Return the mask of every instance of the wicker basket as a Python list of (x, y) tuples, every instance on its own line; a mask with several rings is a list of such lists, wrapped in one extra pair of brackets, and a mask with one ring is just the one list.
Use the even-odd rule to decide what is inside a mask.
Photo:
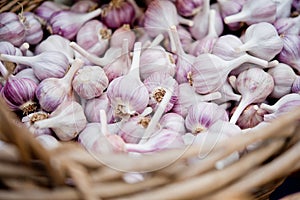
[[(267, 199), (272, 191), (281, 184), (288, 175), (300, 169), (300, 128), (298, 119), (300, 119), (300, 108), (281, 117), (268, 126), (258, 131), (253, 131), (242, 135), (234, 136), (229, 143), (218, 143), (213, 149), (201, 149), (201, 152), (209, 152), (208, 156), (198, 161), (188, 162), (199, 156), (199, 147), (192, 145), (185, 149), (169, 150), (137, 157), (126, 154), (97, 155), (97, 158), (77, 144), (72, 142), (64, 143), (54, 150), (46, 150), (37, 142), (14, 114), (7, 109), (5, 104), (0, 98), (0, 139), (8, 143), (0, 146), (0, 199), (52, 199), (59, 199), (63, 200), (74, 199), (110, 199), (154, 200), (161, 199), (212, 199)], [(0, 0), (0, 12), (10, 11), (14, 12), (34, 10), (43, 0), (18, 0), (8, 1)], [(249, 153), (244, 154), (239, 160), (220, 170), (215, 167), (216, 162), (225, 158), (234, 152), (243, 150), (246, 146), (261, 141), (260, 147)], [(145, 180), (135, 183), (127, 183), (124, 178), (128, 172), (142, 172)], [(117, 170), (118, 165), (123, 170)]]

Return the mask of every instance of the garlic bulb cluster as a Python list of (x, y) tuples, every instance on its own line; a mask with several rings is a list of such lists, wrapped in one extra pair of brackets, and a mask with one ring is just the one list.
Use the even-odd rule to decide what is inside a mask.
[[(273, 1), (269, 0), (219, 0), (215, 1), (203, 0), (160, 0), (146, 1), (142, 9), (140, 3), (133, 0), (113, 0), (109, 2), (95, 1), (77, 1), (70, 5), (64, 5), (51, 1), (45, 1), (33, 12), (23, 12), (18, 15), (10, 12), (0, 13), (0, 95), (11, 110), (17, 114), (28, 129), (45, 147), (51, 149), (61, 145), (59, 141), (77, 141), (92, 154), (119, 153), (150, 153), (172, 148), (181, 148), (191, 144), (201, 146), (214, 145), (218, 138), (225, 142), (232, 137), (249, 129), (254, 129), (299, 106), (300, 76), (300, 53), (299, 49), (300, 17), (290, 15), (292, 11), (300, 9), (296, 1), (288, 0)], [(215, 168), (220, 169), (237, 159), (240, 155), (236, 153), (217, 163)]]

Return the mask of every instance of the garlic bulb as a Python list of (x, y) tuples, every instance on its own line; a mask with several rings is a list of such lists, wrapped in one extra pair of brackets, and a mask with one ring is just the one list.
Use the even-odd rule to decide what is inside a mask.
[(175, 131), (182, 135), (186, 133), (186, 130), (184, 122), (184, 118), (180, 115), (176, 113), (171, 112), (164, 114), (161, 118), (159, 122), (159, 123), (162, 128)]
[(148, 77), (153, 73), (156, 72), (161, 72), (159, 73), (165, 72), (169, 73), (173, 77), (175, 73), (175, 62), (171, 54), (167, 52), (166, 51), (163, 47), (159, 46), (157, 46), (153, 47), (147, 48), (142, 51), (140, 61), (141, 59), (140, 66), (140, 75), (142, 80), (146, 79)]
[(37, 84), (37, 86), (40, 82), (35, 75), (32, 68), (28, 68), (24, 69), (15, 74), (16, 77), (19, 78), (26, 78), (31, 80)]
[(236, 81), (237, 90), (239, 91), (242, 96), (241, 100), (237, 108), (234, 113), (230, 119), (231, 124), (232, 123), (236, 123), (239, 117), (245, 108), (249, 105), (253, 103), (262, 103), (268, 96), (273, 90), (274, 86), (274, 82), (272, 76), (262, 70), (263, 69), (257, 68), (251, 68), (239, 74)]
[(156, 72), (152, 74), (149, 77), (144, 80), (144, 84), (147, 89), (149, 93), (150, 98), (149, 99), (149, 105), (156, 111), (157, 107), (162, 100), (166, 92), (166, 90), (172, 90), (173, 92), (171, 99), (168, 104), (166, 108), (165, 112), (167, 112), (172, 109), (172, 108), (174, 104), (177, 100), (178, 92), (178, 84), (173, 77), (166, 73)]
[(273, 77), (274, 83), (274, 88), (270, 96), (274, 98), (280, 98), (285, 95), (291, 93), (292, 86), (297, 76), (294, 71), (291, 67), (283, 63), (279, 63), (278, 65), (268, 70), (268, 73)]
[[(147, 106), (149, 101), (149, 97), (147, 88), (143, 84), (140, 79), (140, 75), (139, 70), (140, 64), (141, 42), (136, 42), (134, 48), (134, 53), (131, 67), (130, 71), (127, 75), (121, 76), (111, 81), (107, 89), (107, 94), (112, 106), (114, 110), (114, 116), (117, 117), (125, 118), (136, 113), (142, 113)], [(127, 84), (130, 83), (130, 85)]]
[(98, 66), (84, 66), (84, 67), (78, 70), (75, 75), (72, 82), (72, 86), (74, 90), (81, 97), (85, 99), (92, 99), (92, 98), (100, 96), (107, 87), (108, 85), (108, 79), (103, 69)]
[(273, 105), (272, 106), (264, 103), (263, 102), (260, 106), (260, 108), (267, 111), (270, 114), (265, 114), (264, 116), (264, 120), (268, 122), (269, 122), (277, 118), (283, 114), (288, 112), (295, 108), (299, 107), (300, 103), (300, 94), (299, 94), (291, 93), (293, 94), (288, 94), (282, 97)]
[(3, 61), (7, 61), (25, 65), (30, 66), (33, 70), (36, 76), (39, 80), (42, 80), (50, 77), (54, 77), (58, 78), (63, 77), (69, 65), (69, 63), (66, 57), (63, 53), (56, 51), (46, 51), (42, 53), (34, 56), (29, 57), (21, 56), (17, 56), (2, 54), (0, 54), (0, 60)]
[(36, 46), (35, 50), (35, 54), (41, 54), (42, 52), (49, 51), (57, 51), (63, 53), (67, 58), (70, 64), (74, 61), (74, 51), (69, 45), (70, 41), (67, 39), (59, 35), (51, 35), (48, 37)]
[(107, 123), (110, 123), (114, 121), (113, 112), (108, 98), (106, 92), (99, 96), (99, 97), (87, 100), (84, 110), (85, 110), (85, 114), (89, 122), (100, 122), (100, 110), (104, 110), (107, 116)]
[(243, 129), (249, 128), (253, 128), (264, 120), (264, 116), (267, 112), (259, 107), (258, 105), (254, 104), (249, 104), (251, 105), (247, 106), (241, 114), (242, 115), (238, 118), (237, 123), (238, 126)]
[(191, 106), (185, 119), (185, 123), (187, 130), (194, 134), (197, 134), (208, 129), (213, 123), (220, 119), (220, 120), (229, 121), (227, 112), (216, 104), (214, 103), (200, 102), (196, 104), (192, 106)]
[(203, 0), (176, 0), (175, 3), (177, 10), (178, 13), (183, 16), (188, 17), (193, 16), (198, 13), (201, 8), (203, 5)]
[(46, 21), (48, 21), (53, 13), (54, 13), (61, 10), (65, 10), (69, 9), (69, 7), (65, 5), (57, 3), (58, 2), (50, 1), (44, 1), (34, 10), (35, 14)]
[(136, 38), (136, 36), (133, 30), (131, 30), (129, 25), (127, 24), (125, 24), (119, 28), (115, 30), (111, 36), (110, 41), (110, 46), (113, 47), (121, 47), (124, 39), (128, 40), (128, 46), (130, 51), (133, 49)]
[(220, 92), (213, 92), (205, 95), (201, 95), (195, 92), (194, 88), (192, 87), (187, 83), (182, 83), (184, 84), (180, 84), (178, 90), (179, 88), (178, 95), (178, 99), (175, 103), (173, 108), (172, 111), (184, 117), (187, 115), (188, 111), (189, 108), (193, 105), (199, 103), (197, 102), (209, 101), (221, 98), (221, 96)]
[(81, 60), (77, 59), (76, 58), (67, 74), (62, 78), (48, 78), (42, 81), (38, 86), (35, 92), (41, 108), (48, 112), (51, 112), (57, 108), (62, 102), (71, 97), (72, 97), (72, 81), (75, 74), (80, 67), (82, 67), (83, 63)]
[(51, 135), (52, 133), (51, 129), (49, 128), (40, 128), (42, 129), (37, 128), (33, 125), (35, 122), (40, 120), (47, 119), (49, 115), (49, 114), (43, 111), (39, 111), (30, 114), (22, 118), (22, 120), (21, 120), (24, 124), (29, 130), (33, 135), (35, 137), (43, 135)]
[(300, 17), (299, 15), (296, 17), (290, 17), (280, 18), (278, 19), (273, 23), (279, 35), (295, 34), (298, 35), (300, 32), (300, 26), (299, 28), (300, 22)]
[(76, 40), (79, 46), (80, 46), (89, 52), (97, 56), (100, 56), (104, 54), (104, 53), (107, 49), (109, 44), (109, 40), (111, 36), (111, 30), (106, 27), (103, 23), (98, 20), (91, 20), (87, 22), (81, 27), (76, 35)]
[(79, 1), (73, 2), (72, 7), (71, 5), (70, 10), (77, 12), (84, 13), (88, 12), (92, 10), (95, 10), (98, 6), (97, 2), (90, 0), (83, 0)]
[(265, 60), (269, 61), (275, 57), (278, 53), (280, 53), (283, 47), (283, 42), (279, 35), (278, 34), (275, 28), (272, 24), (265, 22), (261, 22), (252, 25), (247, 28), (243, 39), (244, 43), (244, 44), (237, 48), (237, 51), (247, 51), (252, 55)]
[(34, 45), (38, 44), (43, 38), (43, 33), (42, 26), (40, 22), (35, 14), (30, 12), (24, 12), (18, 16), (22, 24), (24, 25), (25, 29), (25, 36), (24, 40), (29, 43), (29, 44)]
[(64, 141), (68, 141), (74, 139), (85, 127), (87, 123), (86, 118), (84, 114), (83, 107), (82, 109), (81, 105), (74, 101), (66, 101), (62, 103), (51, 113), (47, 119), (45, 119), (34, 122), (34, 127), (41, 129), (42, 128), (51, 128), (60, 140)]

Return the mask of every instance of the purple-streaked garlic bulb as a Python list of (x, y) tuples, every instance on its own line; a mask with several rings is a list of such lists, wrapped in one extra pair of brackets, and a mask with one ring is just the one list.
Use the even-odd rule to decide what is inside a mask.
[(60, 146), (60, 143), (54, 136), (50, 135), (44, 135), (46, 134), (38, 136), (35, 139), (45, 148), (48, 150), (51, 150), (56, 148)]
[(178, 33), (180, 40), (181, 43), (183, 48), (187, 53), (194, 39), (192, 37), (190, 33), (184, 26), (178, 25), (177, 28)]
[(243, 5), (241, 11), (235, 14), (227, 16), (224, 19), (225, 24), (227, 24), (239, 22), (244, 22), (248, 24), (249, 25), (261, 22), (267, 22), (271, 23), (275, 21), (276, 17), (276, 9), (277, 9), (276, 5), (273, 1), (267, 0), (258, 0), (256, 1), (246, 1)]
[(263, 103), (260, 106), (260, 108), (268, 112), (268, 114), (265, 114), (264, 117), (264, 121), (270, 122), (271, 121), (277, 118), (283, 114), (288, 112), (294, 109), (299, 108), (300, 104), (300, 94), (291, 93), (293, 94), (288, 94), (280, 98), (274, 105), (270, 105)]
[(208, 129), (210, 126), (218, 120), (222, 120), (227, 121), (229, 120), (228, 115), (225, 109), (222, 108), (216, 104), (214, 103), (200, 102), (190, 107), (190, 108), (187, 115), (185, 119), (185, 125), (188, 131), (189, 131), (194, 134), (197, 134)]
[(291, 13), (292, 4), (293, 0), (275, 0), (277, 1), (273, 1), (276, 5), (277, 9), (276, 10), (276, 17), (277, 19), (287, 17), (289, 17)]
[(130, 59), (129, 43), (127, 39), (123, 39), (123, 42), (121, 48), (119, 47), (115, 47), (115, 48), (120, 50), (120, 54), (112, 58), (110, 62), (106, 65), (103, 68), (107, 76), (109, 81), (111, 81), (116, 78), (127, 74), (129, 72), (131, 63)]
[(87, 122), (82, 106), (78, 103), (74, 101), (65, 101), (59, 105), (49, 116), (48, 118), (34, 122), (34, 127), (41, 129), (42, 128), (51, 128), (59, 139), (63, 141), (69, 141), (75, 138), (85, 127), (87, 123)]
[(133, 30), (131, 30), (129, 24), (124, 24), (124, 25), (115, 30), (111, 36), (110, 41), (110, 46), (113, 47), (121, 47), (124, 39), (128, 40), (128, 44), (130, 52), (132, 50), (136, 39), (136, 36)]
[(25, 39), (25, 28), (24, 26), (19, 19), (18, 15), (13, 12), (2, 12), (4, 13), (0, 13), (0, 41), (6, 41), (11, 43), (16, 46), (19, 46), (24, 43)]
[(107, 94), (112, 106), (114, 110), (114, 116), (117, 117), (125, 118), (136, 113), (142, 113), (147, 106), (149, 101), (149, 97), (147, 89), (140, 79), (140, 65), (141, 43), (136, 41), (134, 48), (133, 57), (132, 61), (131, 68), (128, 74), (119, 77), (111, 81), (107, 89)]
[(257, 105), (255, 104), (249, 104), (251, 105), (247, 106), (241, 114), (236, 123), (239, 127), (243, 129), (252, 128), (254, 127), (263, 121), (264, 121), (264, 114), (268, 113)]
[(76, 72), (72, 82), (72, 86), (75, 92), (82, 98), (87, 99), (91, 99), (100, 96), (107, 87), (109, 82), (107, 77), (104, 71), (101, 67), (97, 66), (84, 66)]
[(21, 120), (28, 129), (32, 134), (35, 137), (42, 135), (51, 135), (52, 133), (51, 129), (49, 128), (42, 128), (40, 129), (33, 126), (33, 124), (37, 121), (41, 120), (46, 119), (48, 118), (49, 114), (43, 111), (39, 111), (30, 114), (22, 118), (22, 120)]
[(29, 57), (21, 56), (16, 56), (4, 54), (0, 54), (0, 60), (2, 61), (6, 61), (13, 62), (19, 64), (23, 64), (31, 67), (33, 70), (36, 76), (39, 80), (43, 80), (50, 77), (55, 77), (59, 78), (64, 76), (69, 64), (67, 57), (62, 53), (57, 51), (47, 51), (40, 54), (33, 56)]
[(30, 79), (36, 83), (38, 85), (40, 82), (35, 75), (32, 68), (28, 68), (24, 69), (15, 74), (16, 77), (19, 78), (26, 78)]
[(104, 110), (107, 116), (107, 123), (110, 123), (114, 121), (113, 114), (113, 112), (108, 98), (106, 93), (103, 93), (102, 95), (96, 98), (91, 99), (87, 100), (85, 107), (85, 114), (89, 122), (100, 122), (100, 110)]
[(159, 122), (160, 127), (166, 129), (175, 131), (183, 135), (184, 134), (186, 133), (185, 123), (184, 122), (184, 118), (180, 115), (176, 113), (172, 112), (167, 112), (169, 113), (164, 114), (161, 118)]
[(57, 51), (63, 53), (67, 58), (70, 64), (74, 61), (74, 51), (69, 45), (70, 41), (67, 39), (59, 35), (51, 35), (48, 37), (40, 43), (35, 47), (35, 54), (41, 54), (42, 52), (51, 51)]
[(168, 74), (167, 73), (155, 72), (148, 77), (144, 80), (144, 84), (146, 87), (149, 93), (149, 104), (155, 111), (162, 100), (166, 92), (166, 90), (171, 90), (173, 91), (172, 96), (166, 108), (165, 112), (167, 112), (171, 110), (174, 104), (177, 100), (178, 92), (178, 84), (174, 78)]
[[(223, 18), (240, 12), (243, 6), (243, 4), (247, 1), (245, 0), (230, 0), (232, 1), (224, 0), (217, 0), (218, 4), (219, 4), (222, 17)], [(231, 23), (227, 24), (230, 30), (235, 31), (240, 29), (241, 27), (241, 23), (237, 22), (233, 23)]]
[(135, 12), (134, 6), (129, 2), (124, 0), (113, 0), (107, 4), (102, 7), (103, 11), (101, 14), (101, 21), (108, 27), (114, 29), (121, 27), (124, 24), (132, 24), (135, 18), (136, 13)]
[(34, 10), (35, 14), (46, 21), (48, 21), (53, 13), (54, 13), (61, 10), (68, 10), (69, 8), (68, 6), (61, 4), (58, 3), (54, 1), (42, 1), (44, 2), (40, 5)]
[(251, 68), (239, 74), (236, 81), (236, 85), (237, 89), (242, 96), (241, 101), (240, 101), (238, 106), (230, 119), (230, 122), (235, 124), (243, 111), (248, 105), (255, 103), (261, 103), (266, 100), (269, 94), (273, 91), (274, 85), (274, 81), (271, 75), (270, 75), (263, 70), (259, 68)]
[(297, 70), (298, 74), (300, 71), (300, 37), (297, 35), (291, 34), (286, 35), (282, 36), (283, 43), (283, 47), (281, 52), (280, 52), (278, 56), (278, 60), (292, 67)]
[(75, 12), (84, 13), (89, 12), (96, 9), (98, 6), (98, 5), (95, 1), (89, 0), (79, 0), (81, 1), (74, 2), (70, 8), (70, 10)]
[(209, 17), (208, 32), (206, 36), (199, 40), (198, 40), (192, 44), (190, 49), (189, 52), (190, 53), (193, 55), (197, 56), (204, 53), (212, 53), (213, 48), (215, 43), (218, 38), (218, 35), (215, 28), (215, 10), (210, 10), (209, 13)]
[(0, 41), (0, 52), (1, 54), (16, 55), (17, 51), (16, 53), (17, 50), (12, 43), (11, 43), (7, 41)]
[(200, 102), (209, 101), (221, 98), (221, 96), (220, 92), (213, 92), (205, 95), (201, 95), (195, 92), (194, 88), (192, 87), (187, 83), (182, 83), (184, 84), (180, 84), (178, 88), (179, 89), (178, 94), (178, 100), (176, 101), (172, 110), (176, 113), (179, 114), (184, 117), (187, 115), (188, 111), (188, 110), (191, 106), (196, 104)]
[(237, 51), (245, 51), (250, 52), (248, 53), (257, 57), (268, 61), (272, 59), (279, 53), (280, 53), (283, 47), (283, 43), (281, 38), (278, 34), (275, 28), (272, 24), (265, 22), (261, 22), (252, 25), (247, 28), (243, 39), (244, 44), (237, 48)]
[(172, 35), (171, 33), (171, 38), (174, 42), (175, 48), (175, 53), (177, 57), (176, 62), (176, 69), (175, 78), (179, 84), (182, 83), (187, 83), (188, 81), (188, 75), (191, 70), (192, 65), (195, 58), (195, 57), (189, 54), (185, 53), (185, 52), (182, 45), (180, 40), (179, 35), (175, 26), (173, 26), (171, 27)]
[(168, 53), (163, 47), (159, 46), (155, 46), (153, 47), (147, 48), (142, 51), (140, 61), (141, 59), (140, 66), (140, 75), (142, 80), (144, 80), (151, 75), (151, 74), (155, 72), (159, 72), (161, 73), (165, 72), (173, 76), (175, 75), (175, 62), (172, 54)]
[(294, 34), (299, 35), (300, 31), (300, 15), (296, 16), (298, 17), (290, 17), (280, 18), (276, 20), (273, 24), (277, 31), (279, 35)]
[(175, 3), (177, 10), (178, 13), (183, 16), (188, 17), (194, 16), (194, 15), (198, 13), (201, 8), (203, 4), (203, 0), (176, 0)]
[(207, 94), (216, 91), (221, 88), (224, 83), (227, 79), (228, 74), (233, 70), (238, 67), (242, 64), (248, 62), (256, 64), (264, 67), (268, 67), (268, 62), (264, 60), (245, 54), (237, 58), (233, 59), (229, 61), (226, 61), (212, 54), (201, 54), (196, 58), (191, 71), (191, 82), (197, 93), (202, 94)]
[(292, 92), (295, 93), (299, 93), (300, 95), (300, 76), (297, 76), (293, 83), (292, 88)]
[(148, 34), (152, 37), (154, 37), (160, 34), (164, 34), (169, 31), (168, 30), (169, 28), (173, 26), (177, 26), (179, 23), (183, 23), (192, 26), (193, 22), (189, 20), (183, 18), (178, 15), (176, 8), (173, 2), (166, 0), (153, 0), (155, 1), (151, 1), (147, 8), (145, 12), (144, 21), (144, 26)]
[(156, 152), (169, 149), (173, 149), (180, 148), (184, 147), (184, 142), (181, 136), (182, 135), (177, 132), (172, 130), (166, 129), (161, 129), (154, 133), (153, 134), (145, 143), (140, 144), (131, 144), (129, 143), (125, 144), (125, 146), (128, 152), (148, 153), (152, 152)]
[(25, 36), (24, 40), (29, 43), (29, 44), (34, 45), (38, 44), (43, 38), (43, 33), (42, 26), (40, 22), (35, 14), (31, 12), (25, 12), (21, 14), (20, 13), (19, 18), (21, 22), (24, 26), (25, 30)]
[(22, 110), (24, 114), (28, 114), (30, 112), (35, 111), (36, 107), (35, 96), (35, 91), (37, 87), (36, 83), (30, 79), (26, 78), (19, 78), (15, 76), (9, 74), (7, 70), (4, 65), (0, 62), (0, 71), (3, 77), (7, 78), (6, 82), (1, 90), (1, 96), (2, 96), (9, 107), (11, 109), (14, 111), (18, 110)]
[(83, 61), (79, 60), (80, 59), (75, 59), (70, 69), (63, 78), (48, 78), (43, 80), (38, 86), (36, 90), (36, 96), (42, 109), (48, 112), (51, 112), (55, 110), (61, 103), (67, 99), (72, 97), (73, 93), (72, 92), (72, 81), (75, 74), (79, 68), (83, 66)]
[(66, 10), (64, 10), (58, 11), (52, 14), (50, 18), (48, 23), (48, 27), (47, 27), (51, 34), (57, 34), (62, 36), (70, 40), (74, 39), (77, 33), (84, 23), (100, 15), (100, 14), (102, 10), (100, 8), (95, 10), (88, 13), (77, 13), (72, 11)]
[(291, 93), (292, 86), (297, 76), (294, 71), (291, 67), (283, 63), (279, 63), (279, 64), (272, 68), (268, 70), (268, 72), (272, 77), (274, 81), (274, 88), (271, 94), (270, 93), (270, 97), (276, 98), (278, 99), (287, 94)]
[(79, 29), (79, 30), (76, 36), (76, 40), (78, 45), (89, 52), (97, 56), (100, 56), (104, 54), (104, 53), (107, 49), (109, 44), (109, 40), (111, 36), (111, 30), (106, 27), (103, 23), (98, 20), (91, 20), (87, 22)]

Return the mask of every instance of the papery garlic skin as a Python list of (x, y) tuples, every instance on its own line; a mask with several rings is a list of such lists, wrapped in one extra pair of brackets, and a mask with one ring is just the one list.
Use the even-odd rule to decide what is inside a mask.
[(213, 123), (220, 119), (226, 121), (228, 121), (228, 116), (227, 112), (216, 104), (214, 103), (199, 102), (199, 103), (192, 106), (191, 106), (185, 119), (185, 125), (188, 131), (189, 131), (194, 134), (197, 134), (208, 129)]
[(79, 96), (85, 99), (91, 99), (100, 96), (107, 87), (109, 82), (107, 77), (103, 69), (98, 66), (84, 66), (84, 67), (78, 70), (75, 75), (72, 82), (72, 86)]
[(89, 122), (100, 122), (100, 109), (105, 110), (105, 112), (107, 116), (107, 123), (110, 123), (114, 121), (113, 112), (108, 98), (106, 92), (99, 96), (99, 97), (87, 100), (85, 107), (85, 114)]
[(87, 123), (86, 117), (85, 117), (83, 108), (80, 104), (74, 101), (66, 101), (61, 104), (51, 113), (47, 119), (40, 120), (35, 122), (34, 125), (37, 128), (51, 128), (59, 139), (63, 141), (69, 141), (75, 138), (85, 127)]
[(156, 111), (157, 107), (162, 100), (166, 92), (166, 90), (172, 90), (173, 92), (171, 99), (168, 104), (165, 111), (166, 112), (170, 111), (177, 100), (178, 92), (178, 84), (173, 77), (166, 73), (156, 72), (152, 74), (149, 77), (144, 80), (144, 83), (149, 93), (150, 98), (149, 99), (149, 105)]

